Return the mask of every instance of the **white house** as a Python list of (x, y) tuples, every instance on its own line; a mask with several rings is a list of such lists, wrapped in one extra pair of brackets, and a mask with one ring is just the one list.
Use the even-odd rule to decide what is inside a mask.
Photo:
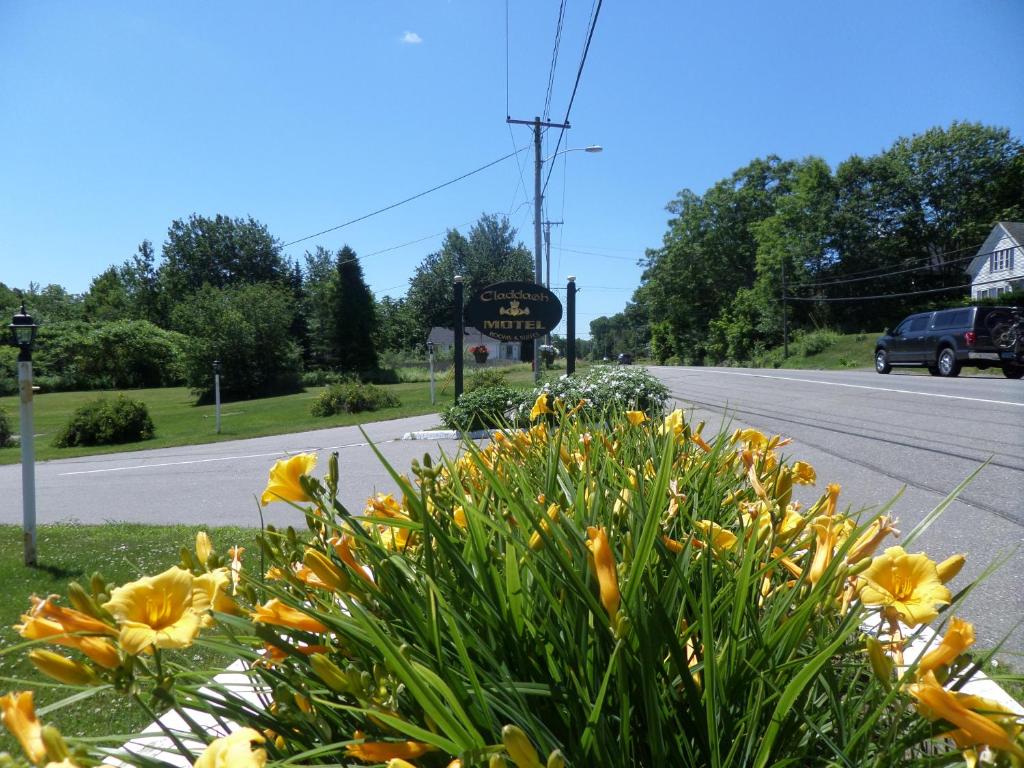
[(1024, 222), (999, 222), (994, 227), (986, 240), (966, 270), (971, 276), (971, 299), (995, 297), (1014, 290), (1024, 290)]
[[(521, 360), (521, 343), (500, 341), (484, 334), (476, 328), (466, 326), (464, 333), (463, 348), (468, 356), (470, 349), (476, 346), (483, 345), (488, 348), (488, 361), (512, 361), (517, 362)], [(433, 327), (428, 337), (428, 341), (434, 343), (436, 349), (447, 352), (453, 351), (454, 345), (454, 330), (449, 328)]]

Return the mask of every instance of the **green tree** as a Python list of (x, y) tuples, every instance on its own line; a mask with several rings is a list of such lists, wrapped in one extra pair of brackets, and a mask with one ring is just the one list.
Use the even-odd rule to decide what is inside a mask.
[(330, 293), (331, 325), (329, 331), (332, 342), (331, 354), (335, 365), (343, 370), (363, 371), (375, 369), (379, 365), (373, 337), (376, 327), (375, 306), (373, 296), (365, 282), (362, 269), (356, 253), (346, 244), (337, 254), (335, 260), (335, 275)]
[(411, 351), (422, 352), (426, 339), (420, 336), (420, 329), (405, 297), (397, 299), (386, 296), (376, 302), (375, 310), (377, 323), (374, 337), (376, 349), (400, 352)]
[(110, 266), (91, 281), (89, 288), (83, 298), (83, 318), (92, 322), (99, 322), (128, 319), (131, 315), (129, 298), (119, 268)]
[(118, 272), (128, 298), (129, 308), (129, 316), (136, 319), (146, 320), (165, 327), (170, 319), (163, 310), (167, 308), (161, 300), (159, 276), (156, 264), (156, 258), (152, 244), (148, 239), (141, 242), (134, 257), (123, 263)]
[(466, 301), (477, 291), (494, 282), (514, 280), (533, 281), (533, 259), (528, 249), (520, 242), (516, 242), (516, 232), (504, 216), (485, 214), (471, 227), (468, 239), (455, 229), (449, 230), (439, 251), (428, 255), (417, 268), (411, 280), (407, 298), (411, 310), (418, 323), (418, 336), (425, 340), (432, 326), (451, 327), (455, 311), (453, 285), (455, 275), (463, 275)]
[(221, 388), (227, 399), (242, 399), (294, 392), (301, 389), (301, 356), (298, 346), (290, 335), (293, 298), (288, 286), (263, 283), (220, 288), (207, 285), (181, 302), (171, 316), (174, 327), (188, 337), (185, 347), (185, 374), (187, 384), (205, 401), (212, 397), (213, 381), (212, 365), (215, 358), (222, 362)]
[(163, 246), (163, 261), (158, 271), (164, 301), (175, 301), (198, 290), (205, 284), (216, 288), (257, 283), (287, 283), (290, 268), (280, 253), (280, 247), (265, 225), (250, 217), (246, 219), (217, 215), (211, 218), (194, 214), (187, 220), (174, 220), (168, 230), (167, 239)]

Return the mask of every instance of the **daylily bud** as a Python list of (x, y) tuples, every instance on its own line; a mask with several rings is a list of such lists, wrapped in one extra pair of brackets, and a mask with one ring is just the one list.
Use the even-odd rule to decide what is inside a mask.
[(945, 583), (953, 579), (960, 571), (965, 563), (966, 559), (965, 554), (962, 553), (951, 556), (937, 565), (937, 569), (940, 580)]
[(90, 594), (86, 592), (82, 586), (76, 582), (72, 582), (68, 584), (67, 594), (68, 598), (73, 607), (79, 611), (100, 620), (106, 620), (110, 617), (105, 617), (104, 613), (98, 604)]
[(41, 737), (46, 750), (48, 762), (56, 763), (60, 763), (70, 756), (67, 746), (58, 730), (53, 725), (44, 725), (41, 730)]
[(549, 754), (546, 765), (546, 768), (565, 768), (566, 762), (564, 757), (560, 750), (556, 749)]
[(205, 531), (201, 531), (196, 534), (195, 549), (196, 556), (200, 566), (205, 567), (212, 551), (212, 544), (208, 535)]
[(503, 756), (499, 754), (492, 754), (489, 759), (488, 764), (488, 768), (505, 768), (507, 764)]
[(315, 674), (330, 688), (336, 692), (349, 692), (351, 688), (349, 681), (344, 672), (325, 655), (321, 653), (314, 653), (309, 656), (310, 664)]
[(303, 563), (311, 570), (331, 589), (337, 591), (347, 591), (351, 583), (346, 573), (321, 552), (311, 548), (306, 548)]
[(36, 650), (29, 653), (29, 657), (33, 664), (43, 673), (67, 685), (90, 685), (97, 682), (97, 677), (91, 667), (47, 650)]
[(884, 651), (879, 641), (874, 636), (869, 636), (866, 641), (868, 655), (871, 666), (876, 677), (888, 691), (892, 686), (892, 675), (894, 667), (894, 662)]
[(513, 725), (505, 725), (502, 730), (502, 741), (509, 756), (518, 768), (542, 768), (538, 755), (531, 741), (521, 729)]

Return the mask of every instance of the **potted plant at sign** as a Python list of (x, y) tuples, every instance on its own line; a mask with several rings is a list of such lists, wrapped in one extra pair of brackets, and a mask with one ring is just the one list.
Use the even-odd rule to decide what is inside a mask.
[(478, 344), (478, 345), (471, 347), (469, 351), (473, 354), (475, 361), (479, 364), (485, 364), (489, 355), (489, 351), (486, 345), (482, 344)]

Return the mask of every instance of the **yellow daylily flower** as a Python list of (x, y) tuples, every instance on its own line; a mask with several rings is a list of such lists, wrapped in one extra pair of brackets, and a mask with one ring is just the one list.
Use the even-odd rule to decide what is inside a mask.
[[(559, 517), (560, 511), (559, 505), (553, 504), (548, 507), (547, 514), (548, 520), (541, 519), (540, 526), (544, 533), (550, 535), (551, 530), (549, 520), (553, 523), (557, 521)], [(534, 531), (528, 542), (528, 548), (534, 551), (540, 550), (544, 544), (544, 540), (540, 531)]]
[(535, 420), (543, 415), (555, 413), (548, 405), (549, 394), (545, 393), (541, 393), (536, 399), (530, 413), (530, 421)]
[(263, 768), (268, 760), (266, 752), (263, 748), (252, 749), (252, 743), (261, 744), (265, 742), (265, 737), (253, 728), (244, 727), (226, 736), (216, 739), (210, 743), (194, 764), (194, 768)]
[[(21, 615), (21, 623), (13, 627), (23, 638), (34, 640), (46, 640), (53, 643), (79, 650), (96, 663), (108, 669), (112, 669), (120, 666), (120, 658), (116, 648), (105, 637), (85, 636), (78, 634), (71, 634), (83, 631), (76, 627), (86, 620), (92, 622), (92, 618), (71, 609), (65, 609), (55, 606), (58, 610), (44, 607), (51, 603), (52, 596), (44, 601), (34, 597), (35, 606), (30, 613)], [(117, 630), (97, 621), (107, 634), (117, 636)], [(63, 616), (69, 623), (68, 628), (50, 616)]]
[(586, 544), (592, 555), (596, 573), (598, 579), (601, 602), (613, 622), (618, 612), (621, 598), (617, 581), (616, 564), (606, 531), (602, 528), (590, 526), (587, 530), (588, 540)]
[(402, 526), (392, 526), (387, 523), (388, 519), (407, 521), (411, 520), (391, 494), (379, 493), (367, 500), (364, 514), (370, 521), (378, 524), (377, 529), (381, 536), (382, 542), (388, 549), (403, 550), (408, 546), (414, 534), (409, 528)]
[(908, 690), (918, 701), (921, 714), (932, 720), (941, 719), (955, 726), (955, 730), (947, 734), (961, 748), (976, 746), (986, 746), (993, 749), (1011, 753), (1024, 759), (1024, 752), (1003, 725), (1008, 725), (1012, 731), (1016, 717), (1008, 712), (999, 704), (979, 697), (946, 690), (938, 682), (933, 674), (929, 674), (920, 682), (908, 686)]
[[(414, 759), (437, 749), (431, 745), (426, 743), (413, 741), (389, 741), (369, 742), (365, 741), (359, 744), (350, 744), (346, 746), (346, 753), (350, 756), (365, 762), (378, 763), (393, 759), (409, 760)], [(353, 737), (358, 740), (364, 738), (362, 732), (356, 731)]]
[(42, 739), (42, 727), (35, 713), (33, 701), (34, 693), (30, 691), (8, 693), (0, 698), (0, 721), (20, 744), (25, 754), (32, 763), (40, 763), (46, 756), (46, 749)]
[(644, 411), (626, 411), (625, 415), (629, 423), (633, 426), (638, 426), (650, 420)]
[[(224, 613), (239, 615), (239, 607), (227, 592), (227, 587), (232, 582), (231, 571), (226, 567), (222, 567), (194, 578), (193, 585), (194, 596), (200, 592), (202, 596), (196, 603), (197, 608), (205, 602), (211, 609)], [(212, 618), (208, 616), (203, 616), (202, 623), (204, 627), (212, 626), (213, 622)]]
[(919, 661), (917, 672), (919, 678), (940, 667), (949, 665), (968, 648), (973, 644), (975, 639), (973, 625), (957, 617), (953, 617), (939, 646), (928, 651)]
[(260, 504), (264, 506), (275, 501), (284, 501), (301, 502), (310, 500), (300, 483), (300, 478), (304, 475), (309, 475), (314, 469), (317, 462), (317, 456), (313, 453), (303, 453), (275, 462), (269, 473), (268, 483), (260, 499)]
[(679, 409), (675, 409), (670, 414), (665, 417), (663, 424), (660, 430), (660, 434), (670, 434), (677, 436), (682, 433), (684, 426), (683, 410)]
[(282, 603), (277, 598), (273, 598), (263, 605), (259, 606), (250, 614), (253, 620), (257, 622), (315, 633), (322, 633), (327, 631), (327, 627), (315, 618)]
[(701, 534), (700, 538), (693, 538), (692, 544), (698, 548), (703, 548), (706, 542), (711, 544), (713, 554), (719, 555), (733, 548), (737, 541), (736, 535), (712, 521), (706, 520), (694, 520), (694, 526)]
[(119, 643), (127, 653), (135, 655), (148, 651), (153, 646), (160, 648), (184, 648), (190, 646), (199, 632), (203, 614), (209, 607), (207, 596), (200, 590), (196, 592), (192, 573), (177, 567), (172, 567), (154, 577), (146, 577), (114, 589), (109, 601), (102, 606), (115, 617), (120, 628)]
[(791, 469), (793, 478), (793, 482), (798, 484), (813, 485), (816, 481), (816, 473), (813, 466), (802, 461), (797, 461), (792, 464)]
[(948, 604), (952, 597), (950, 591), (941, 583), (935, 563), (923, 554), (908, 554), (900, 547), (889, 547), (882, 556), (875, 557), (870, 566), (860, 575), (858, 582), (859, 597), (866, 606), (880, 606), (892, 618), (897, 618), (911, 626), (929, 622), (938, 615), (937, 607)]

